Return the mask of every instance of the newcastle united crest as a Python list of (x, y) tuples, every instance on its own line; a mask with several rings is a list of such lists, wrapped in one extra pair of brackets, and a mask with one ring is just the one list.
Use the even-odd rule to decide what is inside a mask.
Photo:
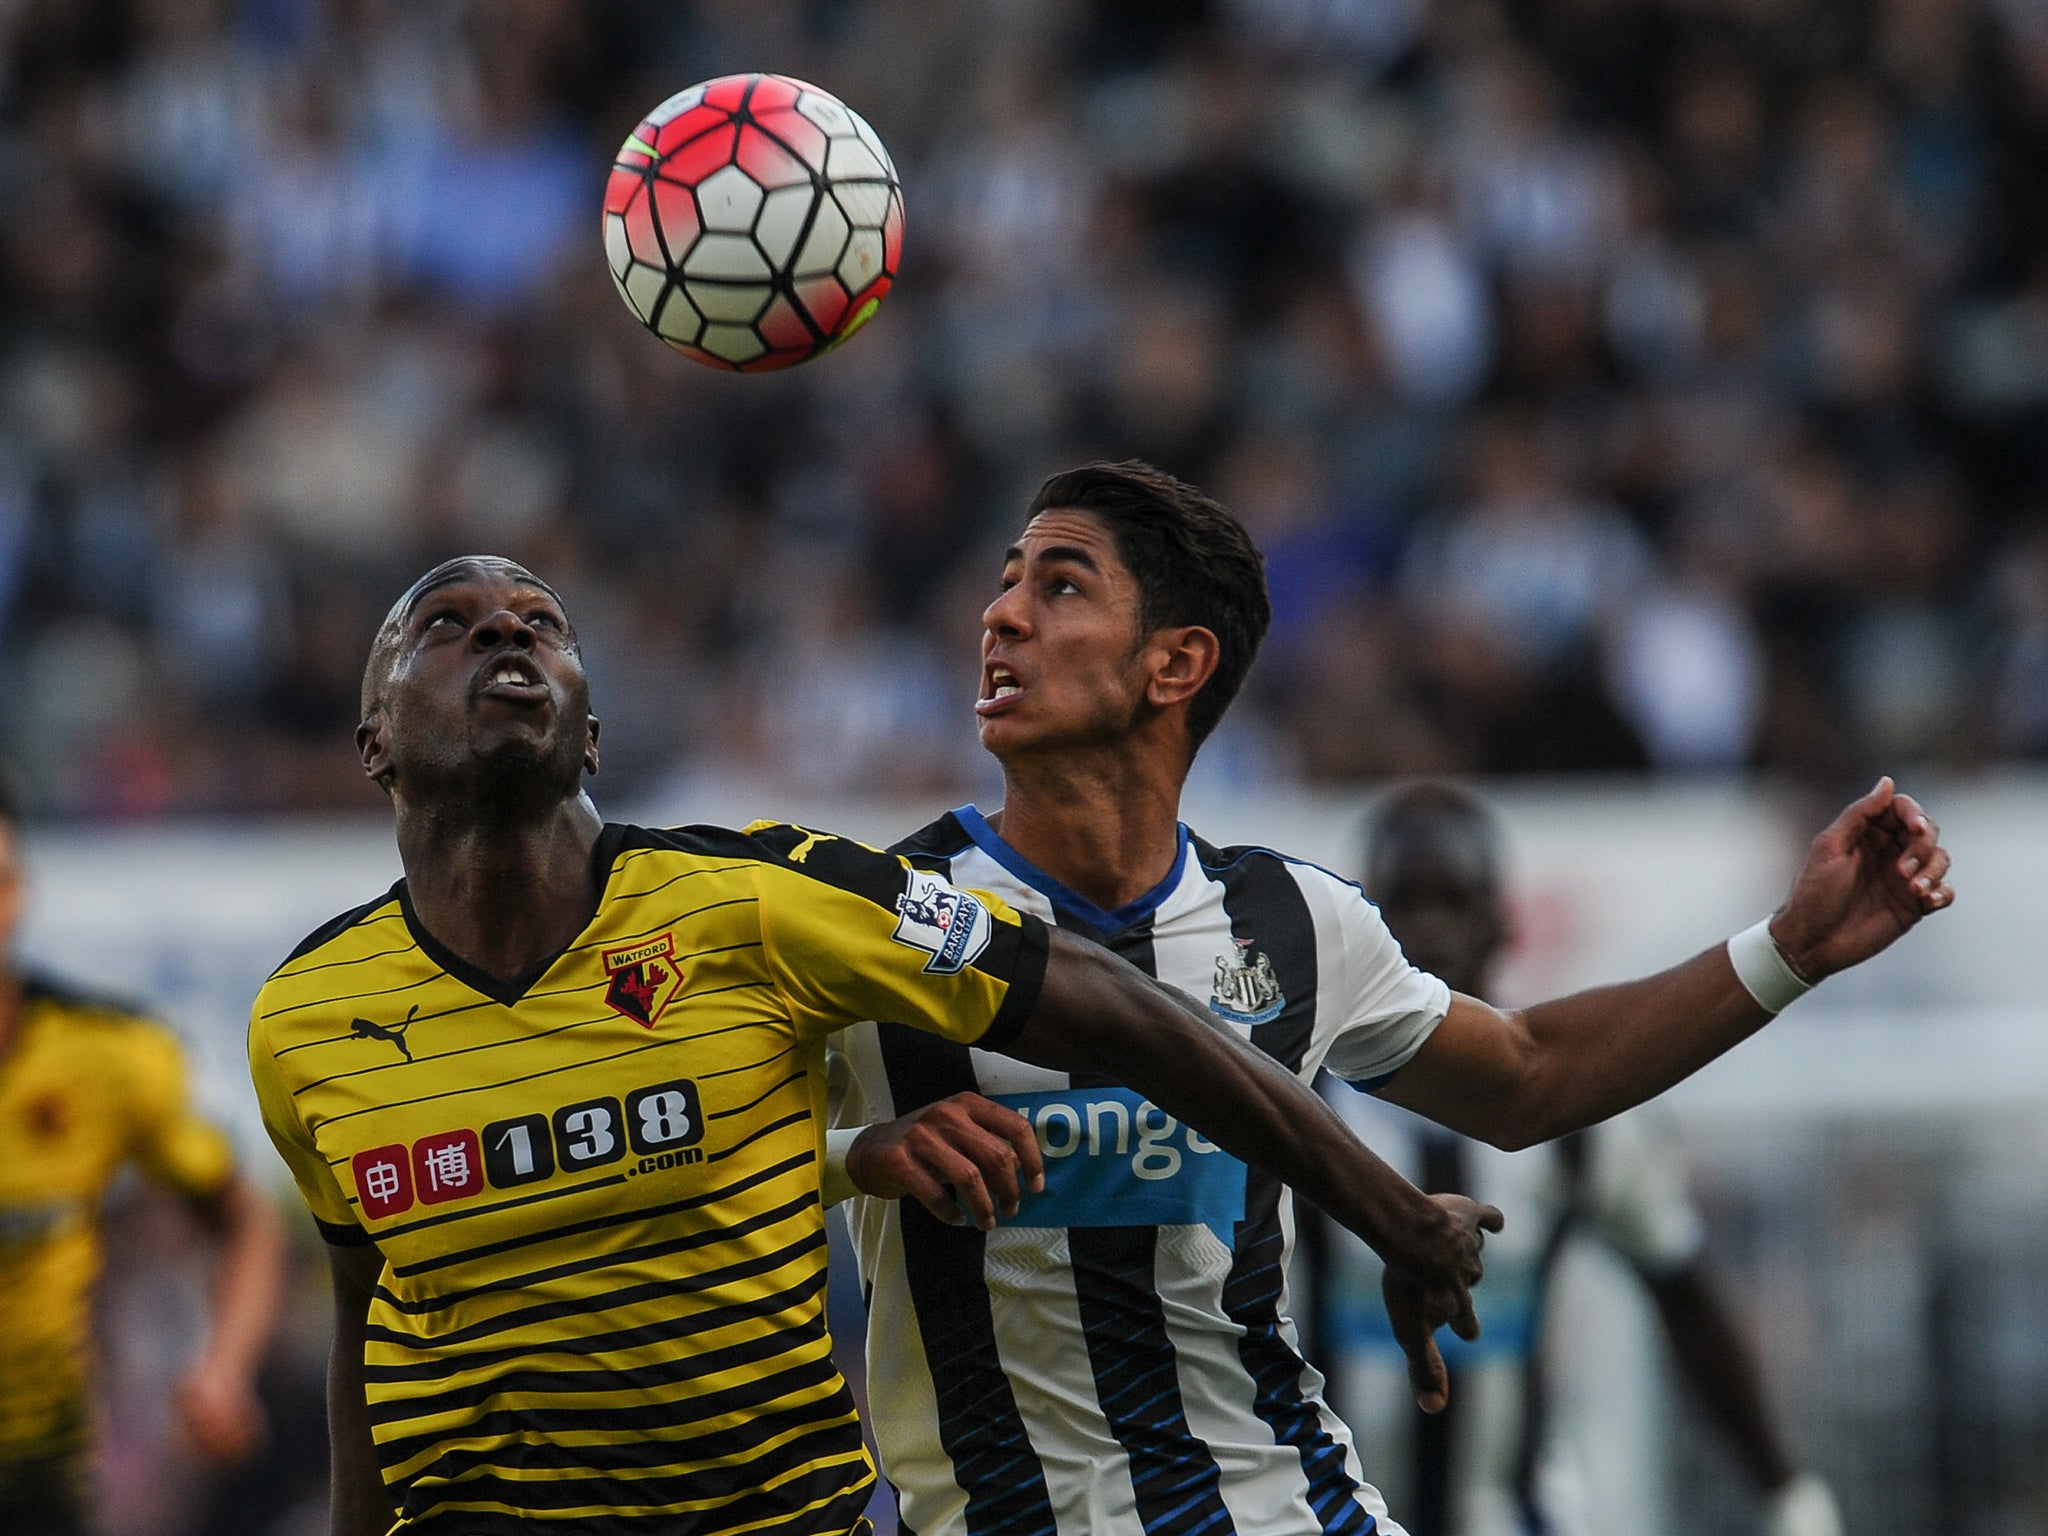
[(1234, 952), (1217, 956), (1209, 1006), (1220, 1017), (1236, 1023), (1257, 1025), (1277, 1017), (1287, 1003), (1268, 955), (1254, 952), (1254, 939), (1233, 939)]

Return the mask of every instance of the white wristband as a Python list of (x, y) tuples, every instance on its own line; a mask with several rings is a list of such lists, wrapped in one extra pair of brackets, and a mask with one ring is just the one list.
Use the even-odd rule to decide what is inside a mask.
[(820, 1171), (821, 1201), (828, 1208), (858, 1195), (862, 1192), (854, 1185), (846, 1168), (846, 1158), (853, 1143), (866, 1127), (855, 1126), (843, 1128), (829, 1128), (825, 1133), (824, 1160)]
[(1765, 919), (1731, 937), (1727, 942), (1728, 955), (1740, 981), (1760, 1006), (1775, 1015), (1813, 988), (1790, 967), (1769, 931), (1769, 919)]

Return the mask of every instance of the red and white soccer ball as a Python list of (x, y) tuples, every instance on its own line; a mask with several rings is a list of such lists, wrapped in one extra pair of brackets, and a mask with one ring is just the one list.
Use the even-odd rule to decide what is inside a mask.
[(609, 270), (629, 308), (654, 334), (685, 355), (713, 367), (752, 372), (791, 367), (841, 343), (870, 318), (898, 271), (904, 220), (900, 185), (887, 152), (870, 126), (836, 97), (803, 82), (774, 74), (725, 76), (682, 91), (657, 107), (624, 143), (611, 172), (602, 220)]

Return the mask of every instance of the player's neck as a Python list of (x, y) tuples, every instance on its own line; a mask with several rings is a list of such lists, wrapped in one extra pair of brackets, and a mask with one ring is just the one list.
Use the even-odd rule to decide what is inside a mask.
[(1042, 762), (1012, 762), (1004, 764), (1005, 804), (995, 824), (1002, 839), (1031, 864), (1110, 912), (1143, 896), (1168, 876), (1179, 853), (1179, 800), (1183, 773), (1163, 771), (1158, 759), (1112, 753), (1068, 754)]
[(441, 808), (413, 806), (400, 797), (396, 805), (399, 849), (414, 915), (443, 946), (491, 976), (510, 979), (566, 947), (588, 923), (600, 896), (592, 854), (603, 823), (589, 797), (578, 795), (544, 816), (510, 824), (487, 822)]

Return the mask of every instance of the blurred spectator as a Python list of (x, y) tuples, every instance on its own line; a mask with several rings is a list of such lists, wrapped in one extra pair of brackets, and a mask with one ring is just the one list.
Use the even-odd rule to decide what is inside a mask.
[(1486, 420), (1472, 449), (1472, 494), (1469, 504), (1425, 521), (1411, 544), (1404, 579), (1416, 606), (1435, 608), (1487, 632), (1498, 649), (1533, 672), (1549, 672), (1578, 664), (1589, 650), (1605, 605), (1630, 591), (1650, 572), (1650, 558), (1642, 537), (1615, 507), (1583, 496), (1561, 482), (1555, 455), (1528, 419), (1505, 413)]
[(2003, 752), (2037, 758), (2048, 756), (2048, 530), (2038, 530), (2007, 554), (1993, 574), (1995, 601), (2002, 612), (2006, 637), (1997, 657), (1993, 681), (1993, 749)]
[(1742, 601), (1744, 531), (1738, 517), (1704, 504), (1687, 510), (1676, 531), (1670, 571), (1624, 596), (1611, 622), (1607, 646), (1609, 683), (1619, 708), (1641, 739), (1653, 766), (1677, 770), (1741, 768), (1752, 759), (1761, 722), (1766, 675), (1762, 645)]
[(1468, 400), (1482, 382), (1490, 357), (1492, 327), (1486, 291), (1472, 252), (1462, 247), (1420, 183), (1407, 187), (1405, 197), (1376, 217), (1353, 255), (1353, 279), (1369, 321), (1384, 350), (1388, 375), (1403, 398), (1422, 405), (1456, 405)]
[[(0, 240), (0, 640), (24, 685), (0, 698), (0, 746), (22, 759), (39, 806), (66, 815), (371, 805), (350, 756), (352, 648), (409, 569), (461, 547), (493, 546), (587, 576), (600, 701), (611, 699), (606, 794), (629, 797), (714, 761), (764, 783), (831, 777), (789, 744), (878, 708), (877, 743), (924, 731), (917, 776), (972, 774), (971, 717), (948, 694), (908, 707), (954, 597), (1043, 474), (1092, 456), (1142, 454), (1221, 489), (1266, 537), (1281, 615), (1250, 695), (1234, 777), (1748, 764), (1797, 774), (2047, 753), (2036, 523), (2048, 477), (2048, 25), (2022, 0), (1557, 0), (1214, 0), (912, 5), (890, 0), (652, 6), (637, 0), (73, 0), (0, 14), (0, 183), (16, 210)], [(592, 228), (604, 165), (639, 113), (689, 79), (767, 62), (852, 96), (890, 144), (909, 189), (905, 276), (859, 345), (783, 379), (730, 380), (694, 370), (645, 337), (611, 295)], [(811, 661), (831, 649), (879, 666), (828, 708)], [(1316, 704), (1376, 729), (1329, 730)]]

